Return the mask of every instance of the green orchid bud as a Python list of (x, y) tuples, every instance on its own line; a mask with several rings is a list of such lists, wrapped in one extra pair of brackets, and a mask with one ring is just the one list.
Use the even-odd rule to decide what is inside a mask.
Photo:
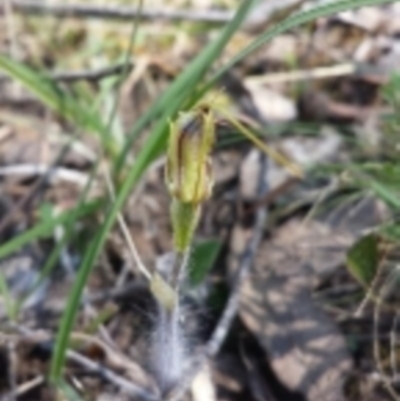
[(170, 136), (167, 154), (166, 177), (167, 186), (172, 197), (184, 203), (195, 205), (199, 204), (210, 197), (213, 185), (213, 179), (210, 155), (215, 139), (215, 124), (213, 115), (208, 108), (203, 107), (192, 111), (186, 112), (180, 114), (177, 121), (170, 123)]
[(170, 135), (167, 153), (166, 174), (166, 182), (172, 198), (171, 215), (173, 230), (175, 251), (182, 253), (189, 248), (199, 218), (200, 210), (200, 204), (211, 196), (213, 181), (211, 159), (210, 155), (215, 138), (215, 125), (214, 118), (210, 110), (203, 106), (192, 111), (181, 113), (176, 121), (170, 123)]

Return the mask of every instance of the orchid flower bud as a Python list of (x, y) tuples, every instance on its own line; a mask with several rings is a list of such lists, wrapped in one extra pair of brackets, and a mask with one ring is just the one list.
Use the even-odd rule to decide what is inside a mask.
[(192, 111), (186, 112), (180, 114), (177, 121), (170, 123), (170, 136), (167, 154), (166, 177), (167, 186), (172, 197), (186, 204), (197, 205), (209, 198), (211, 194), (213, 185), (213, 180), (210, 154), (215, 138), (215, 125), (213, 117), (211, 113), (207, 108), (203, 107)]
[(174, 245), (177, 252), (182, 253), (189, 248), (199, 217), (201, 203), (211, 196), (213, 181), (210, 153), (215, 139), (215, 127), (214, 118), (210, 110), (203, 106), (192, 111), (181, 113), (176, 121), (170, 123), (170, 135), (167, 155), (166, 172), (165, 176), (167, 185), (172, 198), (171, 213), (174, 237)]

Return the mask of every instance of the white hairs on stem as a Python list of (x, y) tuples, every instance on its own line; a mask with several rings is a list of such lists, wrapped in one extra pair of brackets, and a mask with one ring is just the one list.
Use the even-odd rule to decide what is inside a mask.
[[(186, 343), (184, 330), (181, 324), (181, 311), (179, 292), (179, 283), (182, 277), (179, 273), (180, 278), (176, 291), (177, 301), (175, 306), (171, 309), (166, 309), (164, 305), (158, 303), (158, 309), (155, 321), (155, 327), (152, 339), (151, 364), (159, 386), (162, 393), (165, 394), (179, 383), (184, 373), (184, 369), (187, 364)], [(187, 255), (177, 255), (174, 253), (170, 253), (158, 258), (156, 269), (170, 283), (176, 264), (181, 264), (180, 268), (186, 269)], [(180, 269), (180, 273), (184, 272)]]
[(168, 311), (161, 307), (159, 309), (155, 324), (155, 331), (153, 335), (152, 360), (153, 367), (160, 389), (164, 394), (178, 384), (183, 375), (186, 359), (186, 347), (184, 333), (179, 320), (180, 309), (178, 305), (172, 311)]

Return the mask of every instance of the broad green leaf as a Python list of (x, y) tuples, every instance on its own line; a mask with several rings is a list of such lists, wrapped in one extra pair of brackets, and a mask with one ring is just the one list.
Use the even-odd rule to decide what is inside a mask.
[(379, 263), (379, 259), (378, 240), (376, 236), (372, 234), (360, 238), (347, 252), (347, 266), (351, 274), (362, 284), (366, 286), (370, 285), (376, 274)]
[(189, 275), (190, 281), (193, 286), (196, 286), (202, 283), (210, 269), (212, 268), (215, 263), (221, 249), (221, 242), (217, 240), (207, 240), (202, 242), (194, 244), (190, 259), (189, 266)]

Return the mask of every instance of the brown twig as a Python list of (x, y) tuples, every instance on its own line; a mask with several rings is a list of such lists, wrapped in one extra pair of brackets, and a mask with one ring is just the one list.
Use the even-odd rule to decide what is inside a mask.
[(17, 366), (17, 360), (15, 342), (13, 341), (9, 341), (8, 344), (8, 360), (9, 364), (8, 373), (9, 379), (10, 393), (7, 399), (9, 401), (16, 401), (17, 397), (17, 380), (16, 376)]
[[(146, 389), (130, 380), (123, 377), (99, 363), (92, 360), (74, 350), (68, 349), (66, 353), (67, 359), (83, 367), (119, 388), (124, 393), (140, 401), (161, 401), (159, 396), (150, 392)], [(14, 341), (27, 341), (37, 343), (44, 343), (47, 350), (51, 351), (53, 347), (53, 343), (51, 335), (46, 332), (36, 332), (23, 326), (17, 325), (12, 326), (19, 334), (12, 336), (3, 336), (7, 339)], [(88, 337), (83, 335), (83, 338)]]
[(134, 65), (131, 61), (120, 63), (105, 67), (92, 70), (68, 71), (62, 71), (53, 73), (50, 77), (54, 80), (66, 82), (71, 82), (79, 80), (97, 81), (110, 76), (114, 75), (118, 75), (125, 71), (123, 69), (131, 70)]
[(112, 383), (122, 390), (125, 393), (140, 400), (145, 401), (159, 401), (159, 397), (150, 393), (141, 387), (126, 379), (100, 364), (72, 350), (68, 350), (66, 355), (69, 360), (74, 362), (95, 373), (104, 379)]
[[(217, 9), (174, 9), (163, 7), (158, 9), (152, 8), (143, 8), (139, 13), (139, 8), (135, 7), (112, 5), (99, 5), (78, 3), (70, 3), (66, 4), (60, 1), (56, 3), (34, 0), (9, 0), (15, 12), (31, 15), (50, 15), (61, 18), (71, 17), (76, 18), (114, 19), (122, 21), (130, 21), (136, 17), (142, 20), (158, 20), (171, 22), (186, 21), (200, 23), (226, 24), (233, 18), (234, 11)], [(261, 2), (249, 15), (243, 26), (244, 29), (251, 30), (257, 30), (261, 28), (268, 22), (279, 20), (296, 10), (309, 0), (278, 0), (280, 1)], [(5, 8), (0, 3), (0, 14)]]
[[(61, 81), (66, 83), (81, 80), (93, 81), (97, 81), (110, 76), (117, 75), (123, 72), (125, 63), (119, 63), (117, 64), (92, 70), (65, 71), (54, 72), (47, 74), (49, 78), (56, 81)], [(10, 79), (8, 75), (0, 75), (0, 82), (4, 81), (8, 81)], [(129, 70), (133, 68), (133, 63), (129, 62), (127, 67)], [(0, 9), (1, 11), (1, 4)]]
[(45, 378), (43, 375), (39, 375), (31, 379), (26, 381), (21, 384), (19, 384), (15, 391), (15, 394), (12, 394), (12, 389), (11, 391), (0, 398), (1, 401), (8, 401), (13, 400), (13, 397), (19, 396), (19, 397), (32, 390), (36, 387), (41, 385), (45, 382)]
[[(67, 83), (82, 80), (93, 81), (97, 81), (110, 76), (117, 75), (123, 72), (124, 68), (124, 63), (119, 63), (117, 64), (92, 70), (65, 71), (54, 72), (47, 74), (50, 79), (57, 81), (61, 81)], [(8, 75), (0, 75), (0, 82), (5, 82), (11, 79)], [(133, 68), (133, 63), (128, 62), (128, 68), (129, 70)], [(1, 11), (1, 4), (0, 9)]]
[[(230, 21), (233, 16), (233, 12), (228, 10), (224, 10), (210, 9), (206, 10), (180, 9), (171, 9), (163, 7), (159, 9), (145, 8), (139, 11), (138, 7), (134, 7), (111, 5), (97, 5), (78, 3), (70, 3), (66, 4), (62, 2), (55, 3), (30, 0), (10, 0), (12, 6), (15, 11), (23, 14), (51, 15), (57, 17), (115, 19), (129, 21), (135, 18), (170, 21), (174, 22), (179, 21), (185, 21), (215, 23), (222, 24)], [(4, 6), (0, 4), (0, 11), (4, 10)]]

